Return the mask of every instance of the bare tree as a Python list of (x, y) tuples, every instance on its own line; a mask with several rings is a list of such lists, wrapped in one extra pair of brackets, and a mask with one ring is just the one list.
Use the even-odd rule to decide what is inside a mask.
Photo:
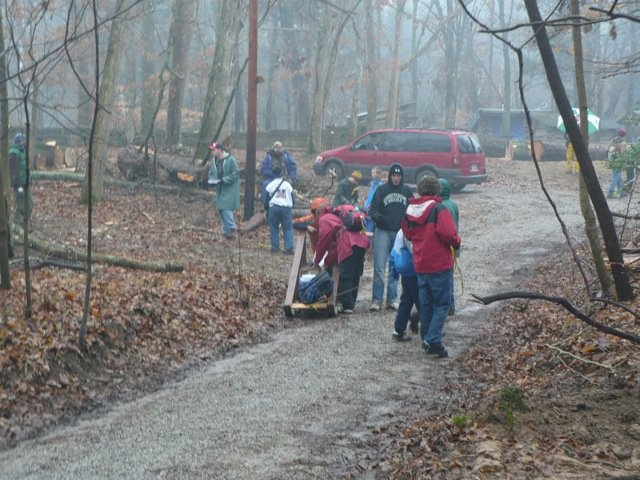
[(117, 0), (113, 11), (108, 46), (104, 65), (100, 77), (100, 91), (96, 90), (96, 96), (100, 98), (99, 106), (93, 122), (94, 127), (91, 133), (92, 139), (90, 156), (96, 163), (91, 170), (87, 169), (81, 192), (81, 203), (99, 203), (103, 197), (103, 188), (104, 166), (108, 154), (109, 120), (117, 87), (116, 79), (119, 68), (120, 55), (122, 47), (125, 17), (125, 12), (129, 10), (125, 0)]
[(10, 190), (8, 163), (7, 153), (9, 149), (8, 134), (9, 130), (9, 110), (7, 79), (7, 66), (5, 48), (3, 22), (3, 13), (0, 9), (0, 122), (0, 130), (7, 133), (0, 136), (0, 157), (3, 161), (0, 161), (0, 288), (7, 289), (11, 289), (11, 284), (9, 266), (10, 249), (12, 249), (11, 240), (11, 234), (9, 226), (9, 203), (7, 194)]
[[(546, 25), (539, 12), (536, 0), (524, 0), (531, 26), (545, 70), (548, 83), (565, 126), (567, 133), (576, 153), (587, 191), (599, 223), (613, 278), (618, 299), (623, 300), (630, 299), (633, 293), (628, 275), (624, 267), (622, 253), (611, 213), (601, 188), (592, 163), (585, 139), (580, 131), (558, 69), (546, 29)], [(503, 38), (498, 37), (502, 41), (508, 44), (517, 53), (521, 67), (519, 80), (522, 100), (527, 118), (531, 145), (534, 140), (530, 115), (526, 106), (522, 84), (522, 51), (512, 45)], [(555, 204), (544, 187), (538, 165), (536, 156), (534, 151), (533, 157), (544, 192), (553, 208), (569, 244), (571, 245), (566, 228), (557, 211)], [(460, 1), (462, 7), (472, 19), (479, 23), (466, 8), (465, 4)], [(572, 247), (573, 254), (577, 265), (582, 273), (582, 268)], [(496, 32), (483, 25), (486, 31), (496, 35)]]
[(238, 41), (242, 25), (243, 14), (246, 10), (246, 2), (240, 2), (236, 0), (222, 0), (216, 30), (216, 39), (214, 56), (210, 71), (199, 137), (195, 154), (196, 158), (205, 158), (208, 153), (207, 147), (214, 140), (213, 136), (220, 131), (226, 117), (227, 106), (229, 105), (234, 86), (233, 71), (232, 65), (239, 60), (235, 58), (236, 49), (234, 46)]
[(388, 127), (398, 127), (398, 104), (400, 77), (400, 65), (399, 54), (401, 39), (403, 19), (405, 14), (404, 9), (407, 0), (398, 0), (395, 5), (396, 11), (395, 15), (394, 28), (393, 46), (391, 58), (391, 71), (388, 95), (386, 123)]
[(170, 36), (170, 43), (172, 48), (171, 61), (171, 70), (174, 75), (170, 83), (167, 110), (167, 145), (175, 145), (181, 142), (181, 130), (182, 108), (187, 77), (189, 70), (189, 50), (193, 33), (194, 14), (197, 0), (175, 0), (173, 4), (173, 17)]

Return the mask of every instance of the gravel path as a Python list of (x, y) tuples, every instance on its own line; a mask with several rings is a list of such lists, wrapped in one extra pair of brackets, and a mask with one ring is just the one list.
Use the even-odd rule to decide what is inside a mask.
[[(425, 357), (416, 338), (402, 345), (391, 341), (393, 313), (368, 313), (372, 268), (368, 257), (362, 294), (355, 315), (322, 320), (296, 320), (293, 327), (280, 330), (268, 342), (242, 349), (235, 355), (192, 372), (186, 378), (138, 400), (114, 406), (110, 411), (52, 431), (40, 438), (20, 443), (15, 449), (0, 452), (0, 479), (179, 478), (244, 479), (280, 479), (337, 478), (345, 475), (349, 468), (367, 455), (375, 431), (418, 404), (428, 413), (437, 411), (444, 404), (443, 377), (456, 377), (456, 361), (488, 324), (492, 309), (479, 307), (468, 300), (471, 293), (488, 294), (511, 289), (541, 257), (562, 243), (560, 228), (540, 190), (533, 168), (529, 163), (494, 160), (489, 164), (491, 180), (487, 185), (473, 186), (454, 197), (460, 207), (463, 250), (459, 263), (457, 315), (449, 320), (445, 339), (451, 358), (445, 361)], [(564, 175), (561, 162), (542, 163), (548, 186), (573, 234), (581, 236), (576, 176)]]

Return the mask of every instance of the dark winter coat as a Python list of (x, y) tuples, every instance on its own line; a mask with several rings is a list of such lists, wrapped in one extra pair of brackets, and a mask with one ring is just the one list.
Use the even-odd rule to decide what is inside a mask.
[[(373, 220), (376, 228), (389, 231), (396, 232), (400, 229), (409, 201), (413, 198), (413, 194), (410, 188), (404, 184), (404, 177), (402, 173), (402, 179), (399, 185), (393, 185), (391, 176), (390, 174), (387, 183), (380, 186), (376, 190), (369, 211), (370, 216)], [(392, 167), (400, 168), (403, 173), (402, 167), (395, 163)]]

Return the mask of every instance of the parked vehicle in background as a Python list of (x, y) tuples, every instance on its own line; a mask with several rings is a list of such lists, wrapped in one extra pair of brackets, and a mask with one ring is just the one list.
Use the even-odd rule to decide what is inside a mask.
[(384, 169), (397, 162), (403, 166), (405, 183), (417, 183), (425, 175), (448, 179), (453, 191), (460, 191), (466, 184), (480, 184), (487, 179), (485, 154), (475, 133), (462, 130), (434, 129), (383, 129), (366, 132), (350, 144), (323, 152), (316, 157), (314, 172), (319, 175), (331, 174), (339, 179), (349, 175), (356, 170), (360, 170), (365, 176), (369, 175), (372, 167), (378, 166)]

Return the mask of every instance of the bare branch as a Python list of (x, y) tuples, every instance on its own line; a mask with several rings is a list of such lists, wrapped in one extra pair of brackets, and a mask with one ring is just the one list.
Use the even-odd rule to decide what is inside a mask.
[(562, 306), (573, 315), (587, 324), (605, 333), (628, 340), (634, 343), (640, 344), (640, 336), (634, 335), (605, 325), (593, 319), (578, 309), (566, 299), (562, 297), (549, 296), (544, 294), (529, 292), (514, 291), (483, 297), (472, 294), (474, 301), (483, 305), (488, 305), (494, 302), (519, 298), (548, 301)]

